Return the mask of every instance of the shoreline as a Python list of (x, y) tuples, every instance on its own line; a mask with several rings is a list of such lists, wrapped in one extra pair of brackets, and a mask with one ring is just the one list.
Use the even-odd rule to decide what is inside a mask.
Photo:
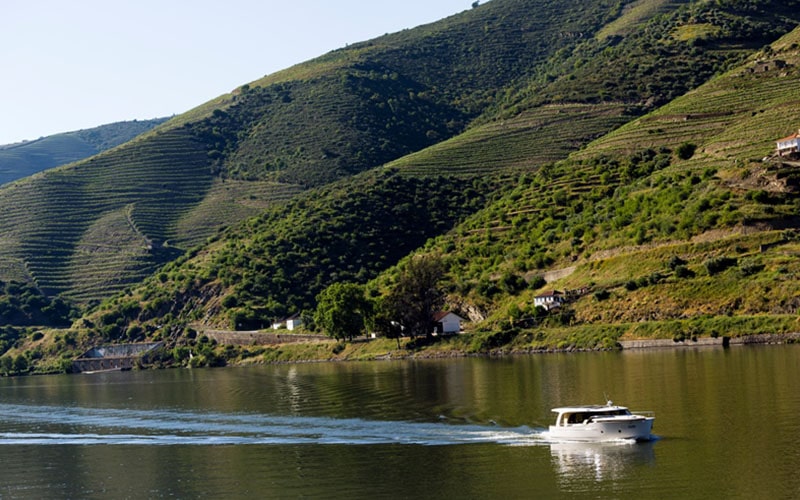
[(727, 336), (711, 337), (703, 337), (692, 340), (690, 339), (678, 341), (670, 339), (644, 339), (621, 341), (618, 342), (623, 350), (648, 349), (669, 348), (718, 346), (725, 347), (737, 345), (754, 345), (785, 344), (796, 343), (800, 342), (800, 332), (792, 332), (794, 333), (776, 334), (755, 334), (731, 337)]
[[(402, 361), (448, 359), (477, 357), (496, 358), (545, 354), (620, 351), (633, 351), (663, 349), (687, 349), (712, 347), (725, 348), (734, 346), (765, 345), (787, 345), (796, 343), (800, 344), (800, 331), (782, 334), (756, 334), (731, 337), (704, 337), (679, 341), (671, 339), (643, 339), (619, 341), (615, 347), (582, 348), (578, 347), (558, 348), (554, 347), (506, 348), (501, 347), (481, 352), (473, 352), (463, 349), (432, 349), (424, 348), (417, 350), (393, 349), (379, 353), (364, 353), (355, 348), (356, 344), (349, 344), (352, 349), (339, 355), (319, 356), (310, 356), (302, 359), (277, 357), (273, 358), (238, 360), (226, 365), (231, 367), (258, 364), (300, 364), (307, 363), (375, 361)], [(268, 346), (278, 352), (303, 345), (301, 343)]]

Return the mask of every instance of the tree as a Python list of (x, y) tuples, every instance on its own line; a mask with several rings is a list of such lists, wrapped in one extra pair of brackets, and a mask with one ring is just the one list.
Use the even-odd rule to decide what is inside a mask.
[(13, 358), (12, 369), (13, 373), (21, 374), (27, 371), (29, 367), (28, 359), (23, 355), (21, 354)]
[(321, 292), (317, 297), (317, 306), (314, 317), (314, 323), (331, 337), (341, 340), (347, 338), (351, 339), (363, 331), (367, 320), (371, 317), (372, 311), (371, 302), (366, 298), (364, 286), (352, 283), (334, 283)]
[(439, 282), (444, 274), (441, 259), (434, 255), (420, 255), (412, 258), (400, 274), (397, 282), (386, 298), (387, 306), (393, 312), (404, 329), (412, 338), (418, 335), (431, 338), (435, 326), (434, 315), (444, 305), (444, 294), (439, 287)]
[(683, 160), (687, 160), (691, 158), (694, 154), (696, 150), (696, 145), (688, 142), (684, 142), (677, 147), (676, 153), (678, 157)]
[(373, 301), (373, 314), (371, 318), (369, 327), (376, 332), (390, 339), (395, 339), (397, 343), (398, 348), (400, 348), (400, 338), (402, 335), (402, 329), (394, 310), (391, 301), (386, 297), (376, 297)]

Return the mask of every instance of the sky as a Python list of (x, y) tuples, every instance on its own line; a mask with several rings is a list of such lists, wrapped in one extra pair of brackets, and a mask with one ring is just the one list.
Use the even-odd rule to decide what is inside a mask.
[(246, 83), (352, 43), (432, 22), (471, 8), (472, 0), (212, 0), (1, 0), (0, 17), (0, 145), (121, 121), (171, 116), (186, 111)]

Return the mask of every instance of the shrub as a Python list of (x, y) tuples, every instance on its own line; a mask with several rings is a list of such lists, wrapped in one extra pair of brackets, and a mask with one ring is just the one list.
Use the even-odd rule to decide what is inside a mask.
[(510, 273), (504, 273), (501, 277), (498, 284), (499, 284), (500, 289), (509, 294), (513, 294), (524, 288), (526, 284), (523, 278), (516, 274)]
[(740, 271), (744, 277), (749, 276), (759, 273), (766, 267), (762, 264), (751, 260), (746, 260), (748, 261), (743, 261), (740, 265)]
[(757, 190), (749, 191), (746, 195), (746, 199), (748, 199), (760, 203), (764, 203), (768, 202), (770, 197), (768, 192), (764, 190), (759, 189)]
[(716, 257), (706, 260), (703, 264), (709, 276), (712, 276), (722, 272), (731, 267), (737, 264), (737, 259), (723, 256), (724, 257)]
[(607, 291), (609, 290), (602, 289), (595, 292), (594, 293), (594, 298), (598, 301), (603, 301), (609, 298), (611, 294)]
[(544, 287), (547, 283), (544, 277), (540, 275), (537, 275), (532, 278), (528, 284), (528, 288), (532, 290), (536, 290)]
[(677, 255), (670, 257), (670, 258), (667, 264), (668, 268), (674, 271), (675, 270), (679, 267), (682, 266), (686, 267), (684, 266), (688, 263)]
[(680, 144), (676, 150), (677, 157), (683, 160), (687, 160), (691, 158), (694, 154), (696, 150), (696, 146), (692, 143), (688, 142), (683, 142), (685, 143)]
[(236, 295), (230, 294), (232, 295), (227, 295), (222, 301), (222, 306), (227, 309), (230, 309), (238, 306), (238, 300)]

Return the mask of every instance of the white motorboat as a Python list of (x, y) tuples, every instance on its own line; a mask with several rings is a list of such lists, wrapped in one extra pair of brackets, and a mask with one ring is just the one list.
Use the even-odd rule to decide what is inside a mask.
[(634, 415), (627, 407), (615, 405), (610, 400), (604, 405), (591, 405), (554, 408), (553, 412), (557, 413), (555, 425), (549, 426), (549, 438), (572, 441), (606, 441), (622, 439), (633, 439), (641, 441), (650, 440), (654, 419), (652, 412), (638, 412)]

